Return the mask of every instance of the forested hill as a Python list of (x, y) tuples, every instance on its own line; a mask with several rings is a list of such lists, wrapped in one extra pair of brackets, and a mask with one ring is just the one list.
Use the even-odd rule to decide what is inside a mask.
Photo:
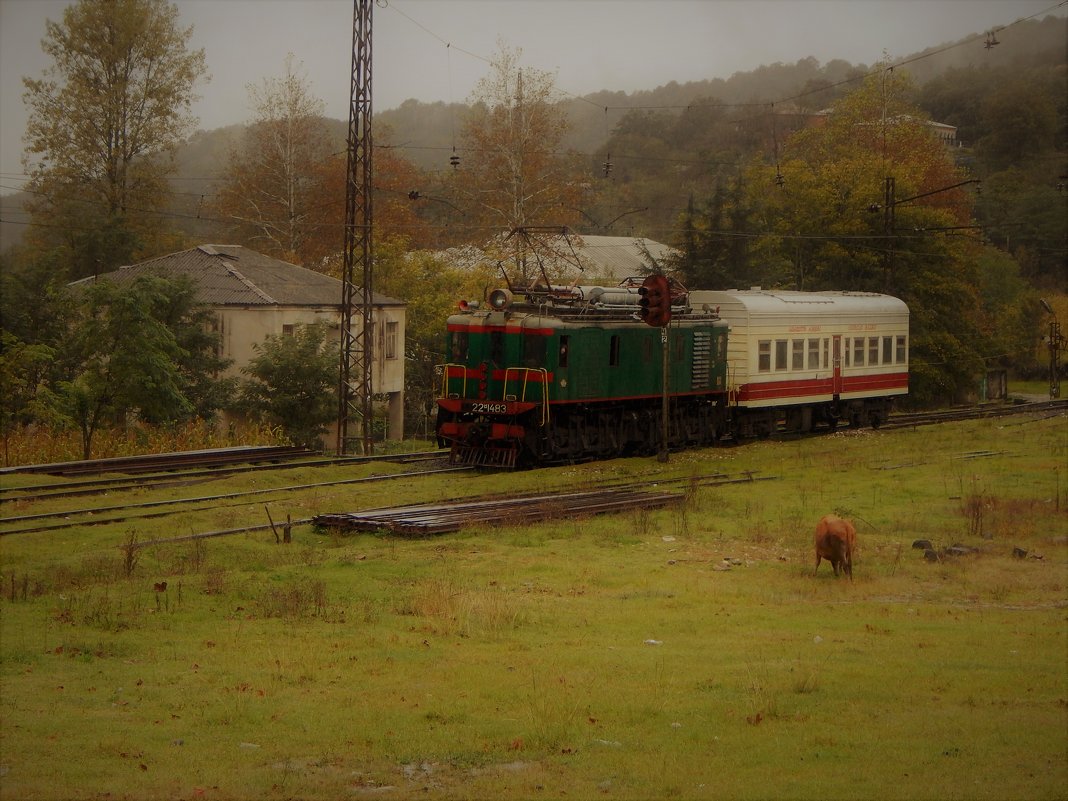
[[(699, 102), (725, 105), (740, 114), (752, 106), (788, 100), (805, 111), (826, 108), (837, 98), (859, 86), (859, 79), (874, 67), (835, 59), (822, 65), (812, 57), (791, 64), (775, 63), (722, 78), (683, 83), (672, 82), (650, 90), (630, 92), (603, 91), (580, 97), (567, 95), (566, 82), (556, 85), (566, 99), (560, 101), (571, 124), (564, 146), (595, 159), (628, 111), (673, 114)], [(1056, 93), (1059, 132), (1068, 130), (1065, 88), (1068, 18), (1052, 17), (1015, 24), (995, 34), (1006, 45), (1026, 39), (1027, 47), (985, 47), (984, 34), (973, 34), (902, 58), (889, 53), (889, 61), (901, 64), (918, 85), (917, 104), (937, 120), (960, 127), (959, 139), (974, 142), (981, 95), (995, 84), (1041, 72), (1047, 89)], [(426, 103), (408, 99), (397, 108), (381, 110), (375, 116), (377, 144), (393, 144), (401, 155), (423, 170), (438, 171), (447, 168), (465, 118), (466, 104)], [(178, 172), (174, 180), (176, 225), (189, 236), (199, 236), (197, 217), (206, 198), (211, 196), (230, 147), (243, 126), (198, 132), (177, 155)], [(27, 195), (20, 194), (3, 197), (3, 222), (0, 226), (0, 251), (20, 241), (26, 226), (6, 221), (28, 219), (21, 209)], [(344, 146), (345, 121), (329, 121), (340, 148)]]
[[(581, 153), (592, 153), (609, 140), (613, 130), (629, 109), (674, 109), (679, 111), (698, 101), (709, 100), (726, 105), (765, 104), (791, 98), (797, 107), (808, 110), (824, 108), (844, 93), (858, 86), (857, 80), (874, 67), (835, 59), (824, 64), (810, 57), (791, 64), (775, 63), (722, 78), (682, 83), (672, 82), (654, 89), (627, 93), (606, 91), (561, 100), (572, 126), (565, 145)], [(984, 71), (991, 75), (1055, 65), (1065, 68), (1068, 17), (1052, 17), (1020, 23), (996, 34), (1007, 44), (1025, 37), (1028, 48), (985, 46), (985, 36), (974, 32), (953, 43), (944, 43), (904, 57), (890, 54), (890, 63), (901, 63), (920, 88), (931, 81), (959, 71)], [(404, 156), (423, 169), (436, 170), (447, 164), (464, 118), (465, 104), (426, 103), (408, 99), (398, 108), (379, 111), (375, 116), (376, 123), (389, 133), (389, 140), (403, 148)], [(564, 94), (568, 86), (561, 81), (557, 87)]]

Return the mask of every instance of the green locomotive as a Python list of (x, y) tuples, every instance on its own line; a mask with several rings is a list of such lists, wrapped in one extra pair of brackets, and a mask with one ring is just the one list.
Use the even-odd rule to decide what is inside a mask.
[(711, 443), (728, 433), (726, 360), (728, 327), (711, 308), (691, 309), (680, 286), (673, 294), (670, 327), (652, 327), (641, 320), (641, 287), (636, 279), (617, 287), (535, 287), (514, 298), (508, 289), (491, 292), (485, 308), (467, 303), (447, 321), (447, 363), (442, 366), (437, 425), (439, 444), (450, 448), (452, 463), (511, 467), (656, 452), (662, 443), (665, 373), (667, 378), (669, 444), (673, 447)]

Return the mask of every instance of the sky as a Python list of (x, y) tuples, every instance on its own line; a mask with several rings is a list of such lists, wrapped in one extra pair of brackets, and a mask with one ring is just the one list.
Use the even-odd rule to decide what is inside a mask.
[[(775, 62), (792, 63), (812, 55), (822, 63), (837, 59), (869, 65), (884, 58), (899, 59), (931, 46), (985, 32), (1032, 15), (1066, 15), (1067, 0), (377, 0), (372, 14), (372, 112), (394, 108), (410, 97), (423, 102), (465, 102), (501, 47), (521, 51), (521, 65), (553, 73), (558, 90), (578, 96), (601, 90), (629, 92), (652, 89), (668, 83), (723, 78)], [(291, 53), (329, 116), (347, 121), (351, 77), (353, 0), (175, 0), (183, 26), (193, 26), (192, 48), (204, 48), (211, 81), (200, 85), (194, 111), (205, 131), (250, 120), (248, 86), (283, 74), (286, 55)], [(70, 0), (0, 0), (0, 193), (16, 192), (25, 181), (21, 159), (27, 115), (22, 99), (22, 76), (39, 78), (51, 62), (41, 49), (46, 19), (59, 20)]]

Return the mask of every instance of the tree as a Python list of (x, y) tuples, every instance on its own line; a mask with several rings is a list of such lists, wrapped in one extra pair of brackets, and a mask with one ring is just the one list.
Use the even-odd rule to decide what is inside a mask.
[(4, 387), (0, 395), (0, 432), (3, 438), (4, 450), (4, 465), (9, 464), (9, 438), (13, 430), (42, 416), (39, 407), (42, 403), (47, 406), (47, 389), (43, 386), (45, 372), (54, 360), (55, 351), (47, 346), (24, 343), (6, 331), (0, 331), (0, 386)]
[(982, 112), (988, 133), (979, 140), (979, 150), (984, 162), (993, 169), (1002, 169), (1015, 165), (1022, 165), (1026, 159), (1053, 149), (1058, 131), (1057, 114), (1053, 99), (1043, 88), (1031, 81), (1021, 80), (1006, 83), (985, 98), (982, 104)]
[(474, 92), (472, 108), (461, 134), (464, 146), (453, 184), (465, 215), (463, 223), (485, 236), (523, 226), (540, 225), (564, 226), (577, 220), (582, 188), (581, 172), (575, 160), (562, 153), (562, 143), (567, 126), (563, 112), (553, 103), (554, 79), (547, 73), (519, 66), (520, 51), (510, 51), (502, 47), (489, 75), (479, 82)]
[(477, 266), (469, 268), (457, 267), (447, 259), (425, 251), (404, 253), (397, 247), (380, 249), (377, 255), (378, 273), (376, 277), (376, 290), (393, 297), (403, 298), (406, 302), (405, 359), (405, 421), (409, 427), (408, 434), (424, 435), (431, 415), (441, 380), (434, 370), (447, 360), (444, 350), (446, 318), (455, 311), (459, 300), (481, 300), (487, 287), (493, 285), (493, 272), (489, 267)]
[(195, 84), (206, 74), (204, 50), (188, 51), (192, 28), (180, 28), (177, 8), (163, 0), (80, 0), (64, 10), (62, 22), (48, 21), (42, 47), (54, 61), (42, 79), (24, 78), (24, 100), (29, 106), (27, 171), (32, 175), (27, 189), (36, 195), (30, 210), (42, 227), (33, 229), (39, 245), (63, 247), (70, 262), (71, 279), (109, 270), (150, 250), (163, 229), (162, 211), (169, 197), (166, 179), (173, 170), (171, 153), (195, 123), (189, 112)]
[(227, 384), (214, 377), (227, 363), (214, 355), (219, 338), (205, 329), (207, 311), (193, 302), (194, 290), (188, 281), (167, 279), (156, 276), (142, 276), (127, 285), (104, 280), (87, 288), (83, 317), (71, 333), (68, 348), (74, 363), (66, 380), (59, 382), (58, 393), (63, 412), (81, 430), (84, 458), (90, 458), (93, 436), (103, 424), (126, 424), (134, 418), (153, 424), (173, 423), (199, 415), (207, 417), (226, 402)]
[[(736, 266), (735, 283), (813, 290), (830, 289), (888, 292), (905, 300), (911, 308), (911, 398), (920, 402), (952, 400), (971, 388), (996, 348), (979, 324), (985, 310), (978, 289), (978, 239), (968, 235), (973, 201), (962, 185), (967, 179), (925, 123), (920, 111), (908, 102), (909, 80), (886, 70), (837, 103), (823, 126), (803, 129), (786, 140), (779, 163), (756, 162), (745, 171), (745, 193), (713, 201), (716, 214), (746, 221), (745, 265)], [(722, 225), (692, 231), (690, 252), (715, 263)]]
[(336, 342), (326, 343), (327, 330), (324, 325), (298, 326), (294, 335), (268, 336), (262, 344), (253, 346), (257, 354), (242, 371), (250, 377), (242, 385), (239, 406), (254, 416), (273, 424), (280, 425), (294, 444), (318, 448), (329, 424), (337, 418), (337, 377), (338, 351)]
[[(67, 363), (67, 379), (59, 382), (58, 393), (65, 416), (81, 429), (83, 458), (90, 458), (93, 438), (100, 426), (108, 424), (125, 425), (134, 419), (155, 424), (175, 423), (215, 409), (210, 375), (226, 364), (214, 356), (218, 337), (196, 333), (204, 328), (204, 315), (192, 303), (193, 291), (187, 281), (174, 281), (153, 276), (142, 276), (127, 284), (101, 280), (85, 289), (82, 317), (73, 325), (64, 359)], [(189, 350), (184, 343), (200, 348)]]
[[(300, 69), (295, 70), (291, 53), (285, 58), (285, 74), (279, 78), (265, 78), (261, 84), (247, 86), (250, 100), (255, 112), (255, 120), (246, 130), (240, 146), (231, 151), (223, 176), (224, 182), (215, 206), (216, 213), (232, 222), (235, 234), (263, 252), (291, 262), (313, 266), (325, 255), (318, 244), (323, 226), (333, 217), (339, 216), (336, 206), (344, 213), (344, 196), (331, 198), (324, 188), (338, 164), (331, 154), (337, 149), (322, 115), (324, 102), (312, 94), (306, 77)], [(335, 230), (332, 250), (340, 249), (340, 230)]]

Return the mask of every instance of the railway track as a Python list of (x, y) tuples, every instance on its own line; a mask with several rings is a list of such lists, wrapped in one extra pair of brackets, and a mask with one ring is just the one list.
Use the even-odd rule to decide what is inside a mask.
[[(465, 467), (448, 467), (421, 471), (413, 471), (391, 474), (261, 489), (169, 500), (153, 501), (77, 509), (67, 509), (49, 512), (0, 518), (0, 537), (15, 534), (35, 533), (164, 517), (180, 513), (246, 505), (261, 501), (266, 496), (286, 495), (302, 491), (355, 484), (414, 478), (435, 474), (471, 470)], [(16, 528), (2, 528), (9, 525)]]
[[(62, 510), (0, 518), (0, 535), (35, 533), (172, 516), (184, 512), (250, 505), (268, 499), (276, 502), (286, 496), (303, 491), (343, 485), (414, 478), (425, 475), (473, 469), (468, 467), (447, 467), (382, 475), (175, 499)], [(301, 525), (313, 522), (326, 527), (385, 530), (403, 534), (436, 533), (473, 519), (491, 522), (509, 517), (534, 519), (559, 507), (550, 501), (524, 501), (522, 511), (508, 506), (515, 498), (492, 497), (462, 499), (452, 504), (428, 504), (355, 512), (330, 513), (296, 521)], [(0, 502), (32, 501), (158, 486), (198, 483), (239, 471), (265, 470), (307, 465), (320, 466), (383, 460), (410, 462), (444, 458), (441, 450), (400, 455), (307, 460), (307, 453), (283, 463), (222, 464), (217, 467), (187, 468), (196, 461), (183, 456), (173, 461), (163, 458), (162, 465), (182, 465), (171, 472), (149, 474), (135, 478), (106, 478), (42, 485), (21, 490), (4, 490)], [(894, 415), (885, 427), (900, 428), (961, 420), (1036, 413), (1046, 417), (1064, 414), (1068, 401), (1060, 400)], [(651, 482), (625, 484), (606, 482), (595, 489), (618, 497), (591, 502), (591, 507), (603, 502), (606, 511), (610, 511), (618, 501), (626, 509), (625, 496), (641, 497)], [(695, 481), (701, 484), (759, 480), (750, 475), (740, 479), (713, 475), (656, 482), (662, 484)], [(212, 536), (267, 527), (253, 526), (202, 535)], [(31, 472), (49, 472), (52, 466), (35, 466)], [(262, 454), (266, 459), (282, 458), (279, 454)], [(158, 456), (145, 461), (161, 464)], [(197, 538), (200, 534), (171, 539)]]
[[(291, 458), (271, 457), (270, 461), (237, 462), (217, 463), (211, 467), (179, 456), (176, 460), (152, 460), (163, 471), (132, 475), (102, 477), (21, 487), (0, 487), (0, 505), (13, 502), (88, 495), (159, 487), (195, 484), (245, 472), (255, 472), (302, 467), (325, 467), (346, 464), (361, 464), (383, 461), (404, 464), (445, 459), (447, 452), (436, 450), (401, 454), (343, 457), (310, 458), (295, 454)], [(6, 473), (44, 473), (56, 475), (45, 469), (51, 465), (33, 465), (26, 467), (5, 468)]]
[(297, 446), (262, 446), (242, 447), (221, 448), (62, 462), (0, 468), (0, 475), (15, 473), (47, 474), (61, 476), (98, 475), (104, 473), (116, 473), (133, 474), (192, 467), (201, 468), (278, 461), (290, 461), (317, 455), (321, 452)]
[(1020, 403), (988, 404), (924, 412), (906, 413), (894, 413), (881, 427), (885, 429), (890, 429), (920, 426), (967, 420), (993, 418), (1034, 413), (1051, 415), (1062, 414), (1068, 410), (1068, 399)]

